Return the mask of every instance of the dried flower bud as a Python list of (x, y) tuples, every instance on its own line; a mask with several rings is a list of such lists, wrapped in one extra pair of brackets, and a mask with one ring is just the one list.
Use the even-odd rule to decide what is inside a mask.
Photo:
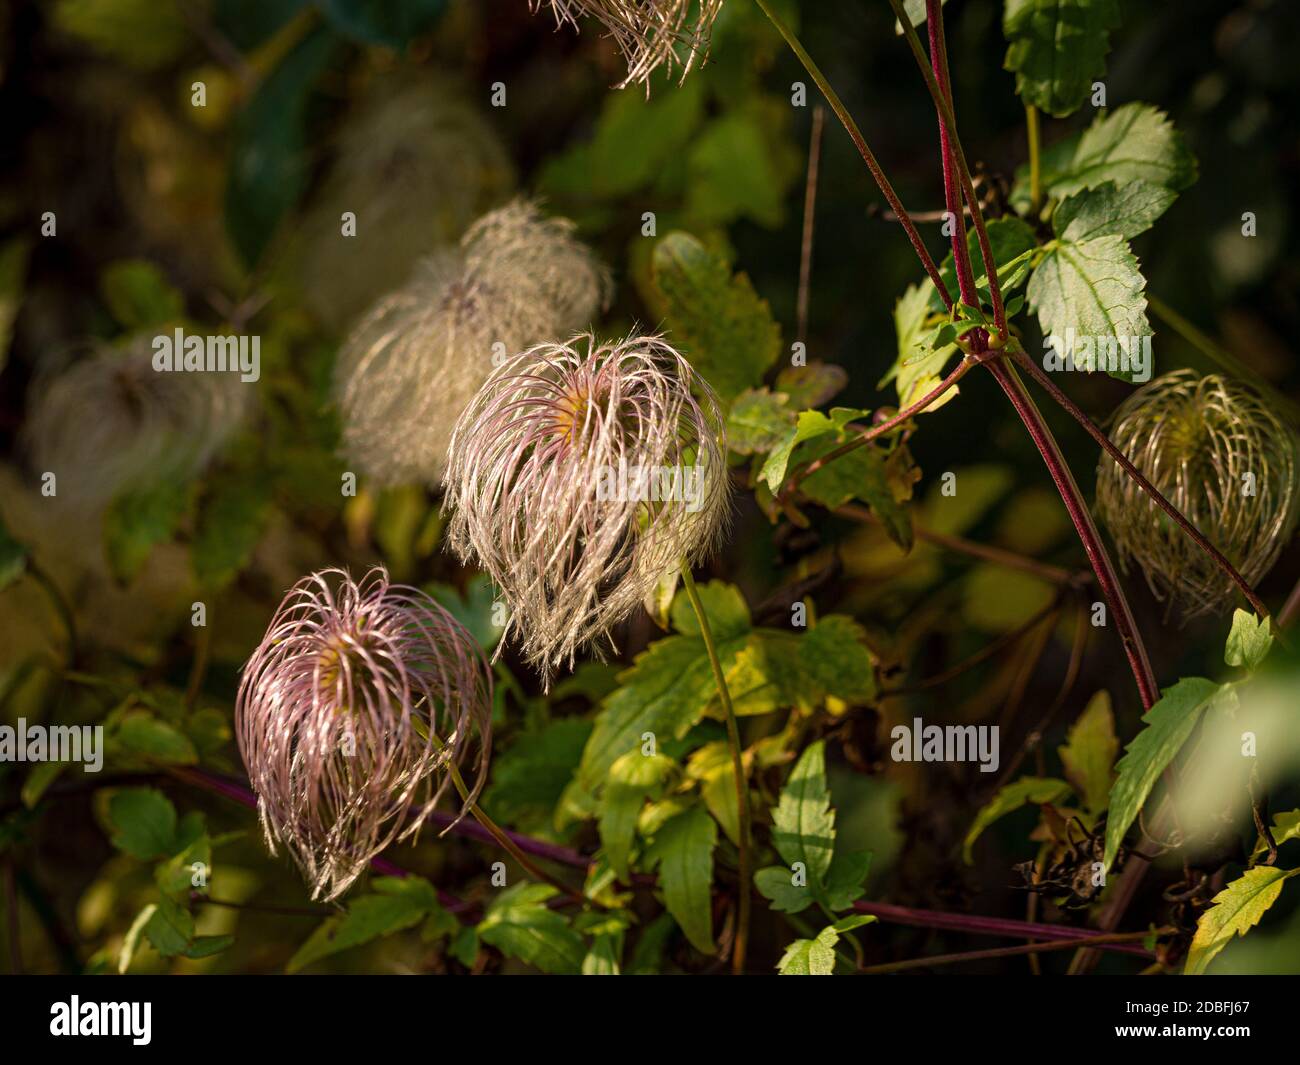
[[(491, 126), (451, 88), (434, 78), (382, 80), (342, 126), (332, 167), (301, 224), (302, 239), (297, 250), (305, 302), (321, 321), (340, 332), (379, 297), (402, 284), (420, 256), (457, 240), (477, 216), (504, 201), (515, 185), (514, 171), (509, 155)], [(343, 216), (348, 211), (355, 217), (355, 235), (343, 235)]]
[(579, 649), (604, 638), (639, 606), (662, 578), (706, 555), (719, 540), (729, 512), (729, 491), (722, 424), (714, 394), (681, 356), (658, 336), (640, 336), (605, 345), (586, 334), (563, 344), (543, 344), (516, 357), (495, 371), (456, 424), (446, 478), (450, 545), (465, 560), (475, 559), (499, 587), (511, 611), (507, 627), (548, 683), (554, 669), (572, 660)]
[[(1130, 396), (1116, 413), (1110, 439), (1192, 524), (1231, 561), (1247, 582), (1254, 584), (1271, 568), (1295, 528), (1300, 500), (1297, 493), (1297, 444), (1294, 436), (1251, 386), (1216, 375), (1200, 377), (1185, 369), (1157, 378)], [(1119, 548), (1122, 566), (1134, 559), (1143, 570), (1156, 597), (1177, 603), (1187, 617), (1227, 610), (1235, 600), (1233, 583), (1156, 505), (1122, 469), (1103, 455), (1098, 470), (1097, 507)]]
[(343, 570), (324, 570), (300, 581), (286, 596), (261, 642), (244, 667), (235, 712), (235, 728), (270, 850), (282, 843), (297, 862), (315, 897), (334, 899), (345, 891), (378, 852), (418, 831), (448, 787), (451, 769), (464, 758), (475, 732), (478, 736), (477, 777), (461, 815), (483, 787), (491, 743), (492, 671), (481, 649), (449, 613), (418, 589), (390, 584), (386, 571), (376, 567), (357, 584)]
[(459, 249), (438, 253), (422, 261), (405, 287), (376, 304), (344, 344), (335, 369), (335, 391), (345, 420), (343, 446), (349, 461), (380, 484), (423, 482), (436, 486), (442, 476), (452, 425), (497, 363), (533, 344), (588, 326), (609, 297), (609, 276), (590, 251), (573, 237), (571, 222), (544, 218), (532, 203), (517, 201), (484, 216), (466, 234)]
[(52, 379), (39, 378), (32, 388), (32, 407), (24, 439), (35, 470), (57, 475), (57, 497), (83, 507), (96, 508), (129, 491), (140, 490), (171, 479), (186, 479), (203, 468), (234, 431), (252, 403), (253, 389), (228, 372), (167, 372), (154, 369), (151, 337), (139, 334), (120, 348), (101, 343)]
[[(670, 75), (675, 65), (680, 65), (683, 80), (698, 60), (707, 56), (713, 24), (722, 7), (722, 0), (549, 0), (558, 24), (568, 23), (578, 28), (577, 15), (587, 16), (600, 22), (614, 42), (627, 63), (628, 73), (620, 88), (636, 83), (646, 84), (661, 65)], [(543, 0), (531, 0), (535, 11)]]

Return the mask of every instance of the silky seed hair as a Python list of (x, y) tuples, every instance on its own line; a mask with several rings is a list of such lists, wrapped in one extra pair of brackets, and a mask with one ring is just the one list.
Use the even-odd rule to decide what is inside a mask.
[(545, 218), (533, 203), (518, 200), (483, 217), (470, 229), (457, 249), (423, 259), (406, 285), (377, 304), (343, 344), (335, 367), (335, 395), (343, 415), (343, 450), (348, 461), (378, 484), (425, 483), (434, 488), (440, 483), (454, 422), (497, 363), (534, 344), (588, 326), (608, 301), (611, 287), (608, 273), (590, 250), (574, 237), (572, 222)]
[(356, 583), (343, 570), (327, 569), (302, 579), (284, 598), (263, 639), (243, 669), (235, 710), (235, 729), (270, 851), (282, 844), (299, 867), (315, 898), (334, 899), (346, 891), (377, 853), (417, 832), (448, 788), (457, 765), (476, 747), (477, 776), (460, 811), (464, 814), (484, 786), (491, 744), (492, 672), (483, 652), (456, 618), (418, 589), (390, 583), (384, 568), (374, 568)]
[[(1188, 520), (1228, 558), (1247, 582), (1254, 584), (1270, 570), (1294, 531), (1300, 506), (1297, 484), (1298, 453), (1296, 437), (1252, 386), (1217, 375), (1201, 377), (1187, 369), (1159, 377), (1130, 396), (1116, 412), (1110, 439)], [(1236, 600), (1234, 583), (1104, 453), (1098, 467), (1097, 508), (1116, 542), (1125, 572), (1133, 561), (1144, 571), (1153, 593), (1190, 617), (1228, 610)]]
[[(568, 24), (579, 30), (579, 15), (595, 19), (602, 25), (626, 61), (628, 73), (618, 88), (640, 83), (648, 89), (651, 76), (661, 67), (670, 75), (679, 66), (683, 81), (696, 63), (707, 56), (713, 25), (722, 7), (722, 0), (548, 0), (558, 25)], [(543, 0), (531, 0), (534, 12), (541, 7)]]
[[(634, 336), (618, 342), (600, 344), (588, 333), (564, 343), (541, 344), (496, 369), (456, 424), (446, 478), (449, 546), (464, 560), (478, 563), (499, 588), (510, 612), (506, 628), (547, 685), (556, 669), (571, 665), (580, 648), (614, 646), (610, 630), (630, 616), (664, 578), (706, 557), (720, 541), (730, 510), (722, 418), (713, 391), (661, 336)], [(698, 477), (694, 499), (635, 499), (650, 493), (619, 490), (618, 471), (693, 469)]]
[(23, 442), (35, 473), (55, 473), (56, 498), (78, 507), (95, 509), (130, 491), (143, 490), (170, 480), (185, 480), (202, 470), (237, 428), (252, 406), (253, 388), (232, 372), (157, 371), (153, 365), (153, 336), (139, 334), (120, 347), (100, 342), (92, 344), (83, 356), (55, 374), (38, 376), (32, 387)]
[[(509, 155), (489, 123), (450, 86), (435, 77), (406, 77), (381, 81), (339, 131), (333, 165), (301, 226), (303, 236), (298, 252), (304, 298), (311, 311), (330, 328), (341, 332), (377, 298), (403, 284), (419, 257), (457, 241), (477, 216), (503, 202), (514, 188), (515, 174)], [(343, 212), (355, 214), (355, 236), (342, 235)]]

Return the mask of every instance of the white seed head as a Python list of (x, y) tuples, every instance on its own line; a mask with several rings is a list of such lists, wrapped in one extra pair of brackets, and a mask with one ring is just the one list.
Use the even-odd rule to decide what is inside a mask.
[(588, 326), (610, 297), (609, 275), (590, 250), (574, 238), (570, 221), (544, 218), (534, 204), (519, 200), (484, 216), (466, 233), (459, 248), (436, 253), (420, 262), (407, 285), (377, 303), (352, 333), (340, 351), (335, 372), (335, 393), (344, 417), (343, 448), (349, 461), (379, 484), (440, 483), (454, 421), (497, 364), (533, 344)]
[[(461, 416), (454, 432), (446, 480), (450, 546), (464, 559), (478, 562), (496, 584), (511, 610), (507, 630), (546, 680), (585, 646), (610, 642), (611, 629), (631, 615), (664, 577), (707, 556), (721, 538), (730, 511), (722, 419), (712, 390), (674, 349), (659, 336), (634, 336), (620, 342), (600, 344), (589, 334), (564, 343), (545, 343), (521, 354), (496, 370)], [(634, 487), (638, 470), (665, 475), (654, 490)]]

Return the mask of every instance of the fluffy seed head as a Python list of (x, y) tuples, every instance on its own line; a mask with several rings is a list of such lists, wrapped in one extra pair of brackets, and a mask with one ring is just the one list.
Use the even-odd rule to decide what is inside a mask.
[[(1186, 369), (1157, 378), (1129, 397), (1116, 413), (1110, 438), (1146, 477), (1231, 561), (1246, 580), (1253, 584), (1271, 568), (1295, 528), (1300, 501), (1297, 486), (1297, 440), (1252, 387), (1217, 375), (1199, 377)], [(1187, 618), (1227, 609), (1235, 600), (1234, 585), (1116, 464), (1103, 454), (1098, 470), (1097, 509), (1119, 547), (1122, 565), (1137, 561), (1157, 597), (1178, 604)]]
[[(628, 73), (619, 88), (635, 83), (646, 84), (661, 65), (669, 74), (679, 64), (683, 80), (698, 60), (707, 56), (713, 24), (722, 6), (722, 0), (549, 0), (558, 24), (568, 23), (578, 29), (577, 16), (587, 16), (600, 22), (614, 42), (627, 63)], [(542, 0), (532, 0), (534, 11), (540, 7)]]
[(572, 222), (544, 218), (534, 204), (519, 200), (484, 216), (466, 233), (459, 248), (434, 254), (421, 262), (406, 286), (377, 303), (343, 345), (335, 368), (335, 393), (344, 417), (343, 446), (349, 461), (380, 484), (441, 481), (453, 423), (497, 363), (535, 343), (588, 326), (609, 297), (609, 276), (590, 251), (572, 236)]
[(500, 589), (511, 611), (507, 627), (546, 681), (582, 647), (609, 638), (610, 629), (628, 617), (663, 578), (705, 556), (721, 537), (730, 506), (722, 423), (714, 393), (673, 348), (658, 336), (638, 336), (606, 345), (585, 334), (565, 343), (541, 344), (498, 367), (456, 424), (446, 478), (450, 545), (463, 559), (477, 561)]
[(384, 569), (374, 568), (358, 583), (336, 568), (300, 580), (282, 602), (263, 639), (244, 667), (235, 712), (237, 738), (271, 852), (282, 843), (298, 864), (315, 897), (333, 899), (344, 892), (378, 852), (418, 830), (448, 787), (452, 768), (464, 758), (475, 733), (478, 737), (477, 776), (461, 815), (483, 787), (491, 741), (492, 673), (482, 651), (453, 616), (418, 589), (390, 584)]
[(80, 507), (95, 508), (128, 491), (193, 475), (205, 466), (238, 425), (251, 405), (252, 389), (234, 373), (155, 371), (151, 337), (143, 335), (131, 338), (123, 348), (96, 343), (86, 355), (52, 378), (40, 377), (32, 387), (32, 405), (25, 432), (25, 443), (35, 471), (56, 474), (57, 497)]
[[(342, 330), (373, 301), (403, 283), (419, 256), (458, 239), (475, 218), (507, 197), (514, 185), (513, 165), (500, 140), (478, 112), (437, 79), (421, 78), (381, 85), (344, 124), (339, 133), (334, 164), (302, 224), (301, 267), (304, 297), (313, 313), (332, 329)], [(351, 211), (356, 217), (356, 235), (342, 235), (342, 213)]]

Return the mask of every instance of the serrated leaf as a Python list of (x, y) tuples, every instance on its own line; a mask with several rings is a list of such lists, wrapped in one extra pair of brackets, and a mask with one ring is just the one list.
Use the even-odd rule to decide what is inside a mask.
[(1067, 778), (1088, 811), (1095, 814), (1105, 809), (1113, 781), (1113, 766), (1119, 747), (1114, 726), (1114, 718), (1108, 693), (1104, 689), (1095, 694), (1068, 732), (1066, 744), (1057, 749)]
[(162, 957), (173, 957), (188, 950), (194, 937), (195, 927), (192, 914), (174, 899), (164, 896), (144, 927), (144, 934)]
[(728, 447), (734, 452), (744, 455), (768, 452), (785, 438), (796, 419), (795, 413), (788, 408), (789, 396), (764, 389), (747, 389), (736, 397), (728, 413), (726, 425)]
[(755, 885), (759, 892), (771, 902), (771, 909), (788, 913), (799, 913), (815, 902), (813, 893), (808, 886), (795, 883), (795, 875), (790, 868), (783, 866), (771, 866), (758, 870), (754, 875)]
[(1248, 870), (1238, 879), (1230, 883), (1212, 900), (1213, 905), (1201, 915), (1185, 962), (1184, 975), (1202, 975), (1212, 960), (1237, 936), (1244, 935), (1255, 926), (1280, 895), (1284, 882), (1300, 870), (1288, 871), (1266, 866), (1258, 866)]
[(653, 280), (664, 301), (666, 319), (675, 344), (726, 404), (745, 389), (759, 386), (766, 371), (777, 361), (781, 347), (780, 330), (766, 301), (757, 296), (746, 274), (732, 275), (728, 265), (692, 235), (673, 231), (660, 240), (653, 251)]
[(827, 908), (836, 913), (849, 908), (865, 891), (864, 882), (870, 870), (873, 856), (871, 851), (847, 851), (837, 848), (826, 877), (825, 898)]
[(572, 974), (580, 971), (586, 952), (583, 939), (560, 914), (548, 908), (544, 901), (556, 893), (549, 885), (533, 885), (522, 883), (506, 890), (490, 905), (484, 918), (477, 927), (477, 934), (482, 941), (547, 973), (556, 974)]
[(1162, 697), (1145, 715), (1146, 726), (1126, 748), (1126, 752), (1117, 765), (1118, 777), (1110, 795), (1105, 844), (1104, 865), (1109, 870), (1126, 832), (1136, 819), (1156, 781), (1177, 755), (1204, 712), (1222, 689), (1220, 685), (1203, 678), (1184, 678), (1162, 692)]
[(647, 756), (636, 750), (621, 756), (611, 766), (603, 795), (598, 826), (605, 857), (616, 874), (625, 882), (629, 879), (628, 863), (631, 853), (638, 816), (647, 797), (655, 793), (676, 766), (673, 760), (661, 754)]
[[(1276, 815), (1269, 829), (1275, 844), (1279, 847), (1284, 843), (1294, 839), (1300, 838), (1300, 809)], [(1252, 863), (1268, 849), (1262, 838), (1257, 840), (1251, 856)]]
[(1239, 608), (1234, 611), (1231, 630), (1225, 648), (1225, 663), (1230, 666), (1254, 670), (1264, 661), (1274, 641), (1268, 620), (1259, 618), (1247, 611)]
[(1174, 202), (1178, 194), (1169, 188), (1136, 179), (1120, 187), (1110, 180), (1094, 188), (1081, 190), (1071, 195), (1058, 205), (1052, 217), (1053, 228), (1058, 237), (1067, 242), (1080, 243), (1100, 237), (1113, 235), (1131, 239), (1148, 229)]
[(176, 839), (177, 817), (175, 809), (170, 800), (159, 791), (148, 788), (130, 788), (114, 792), (109, 801), (107, 810), (113, 845), (140, 860), (151, 860), (171, 854)]
[(428, 882), (419, 876), (376, 878), (372, 883), (374, 894), (362, 896), (349, 903), (346, 914), (329, 918), (321, 924), (294, 954), (286, 968), (290, 974), (331, 955), (413, 926), (441, 909), (436, 892)]
[(501, 821), (518, 826), (530, 825), (543, 826), (549, 821), (555, 806), (576, 770), (584, 747), (591, 734), (591, 722), (572, 717), (553, 720), (540, 727), (519, 733), (507, 748), (499, 753), (494, 751), (492, 780), (482, 802)]
[(799, 413), (795, 425), (788, 429), (783, 439), (772, 448), (759, 473), (759, 479), (765, 482), (774, 494), (778, 493), (784, 481), (791, 455), (800, 443), (828, 433), (837, 433), (840, 427), (835, 422), (820, 411), (810, 410)]
[(1016, 74), (1016, 91), (1026, 102), (1058, 118), (1077, 110), (1088, 96), (1093, 82), (1105, 73), (1110, 31), (1121, 23), (1117, 0), (1007, 0), (1002, 24), (1009, 44), (1003, 68)]
[[(893, 314), (898, 354), (892, 367), (879, 382), (877, 388), (894, 380), (901, 408), (910, 406), (938, 385), (950, 359), (959, 352), (955, 344), (931, 351), (919, 359), (915, 358), (921, 351), (920, 345), (926, 333), (925, 322), (931, 310), (931, 298), (937, 295), (932, 285), (927, 283), (910, 285), (896, 302)], [(924, 413), (932, 412), (956, 397), (960, 389), (954, 387), (929, 406)]]
[(773, 813), (772, 843), (790, 867), (802, 862), (810, 888), (818, 895), (824, 886), (834, 853), (835, 837), (835, 816), (831, 808), (825, 770), (824, 741), (819, 740), (808, 747), (801, 756), (782, 791), (778, 804)]
[(1058, 197), (1111, 182), (1121, 189), (1136, 180), (1180, 192), (1195, 181), (1197, 172), (1196, 161), (1166, 114), (1149, 104), (1133, 102), (1097, 117), (1074, 145), (1072, 153), (1065, 144), (1059, 166), (1046, 166), (1043, 181), (1049, 194)]
[[(904, 551), (910, 551), (913, 543), (913, 533), (910, 514), (896, 496), (891, 464), (902, 460), (910, 466), (910, 457), (904, 448), (897, 448), (888, 455), (869, 444), (842, 454), (804, 478), (800, 486), (804, 496), (832, 510), (853, 499), (864, 501), (879, 519), (885, 532)], [(822, 457), (849, 439), (847, 432), (837, 437), (822, 437), (799, 449), (800, 463)]]
[(710, 891), (713, 875), (713, 852), (717, 839), (717, 825), (702, 805), (695, 805), (661, 825), (645, 854), (647, 864), (658, 869), (666, 906), (692, 945), (702, 953), (710, 954), (715, 951), (712, 929), (712, 912)]
[(815, 939), (797, 939), (788, 946), (777, 966), (780, 975), (832, 975), (836, 959), (834, 949), (840, 936), (833, 927), (827, 927), (820, 932)]
[[(723, 642), (747, 634), (751, 627), (751, 616), (743, 595), (736, 586), (719, 580), (714, 580), (697, 586), (697, 593), (715, 642)], [(685, 636), (701, 636), (701, 627), (689, 597), (684, 590), (675, 599), (669, 615), (675, 630)]]
[(805, 365), (784, 367), (777, 375), (775, 389), (788, 397), (789, 408), (794, 411), (820, 406), (828, 402), (848, 384), (848, 375), (842, 367), (831, 363), (813, 362)]
[(989, 802), (979, 810), (963, 842), (963, 860), (968, 864), (973, 863), (972, 850), (973, 845), (986, 828), (1004, 816), (1028, 804), (1041, 804), (1058, 802), (1070, 793), (1070, 786), (1065, 781), (1053, 778), (1023, 777), (1001, 788)]
[[(1088, 338), (1093, 342), (1114, 340), (1118, 344), (1135, 345), (1153, 332), (1146, 315), (1145, 280), (1126, 241), (1118, 235), (1095, 238), (1078, 244), (1059, 242), (1051, 246), (1033, 273), (1027, 291), (1031, 307), (1037, 315), (1044, 337), (1058, 337), (1063, 345), (1073, 338)], [(1121, 369), (1118, 362), (1110, 374), (1123, 380), (1133, 380), (1133, 372)], [(1098, 369), (1107, 360), (1103, 352), (1097, 354)], [(1120, 355), (1126, 354), (1122, 347), (1116, 347)]]

